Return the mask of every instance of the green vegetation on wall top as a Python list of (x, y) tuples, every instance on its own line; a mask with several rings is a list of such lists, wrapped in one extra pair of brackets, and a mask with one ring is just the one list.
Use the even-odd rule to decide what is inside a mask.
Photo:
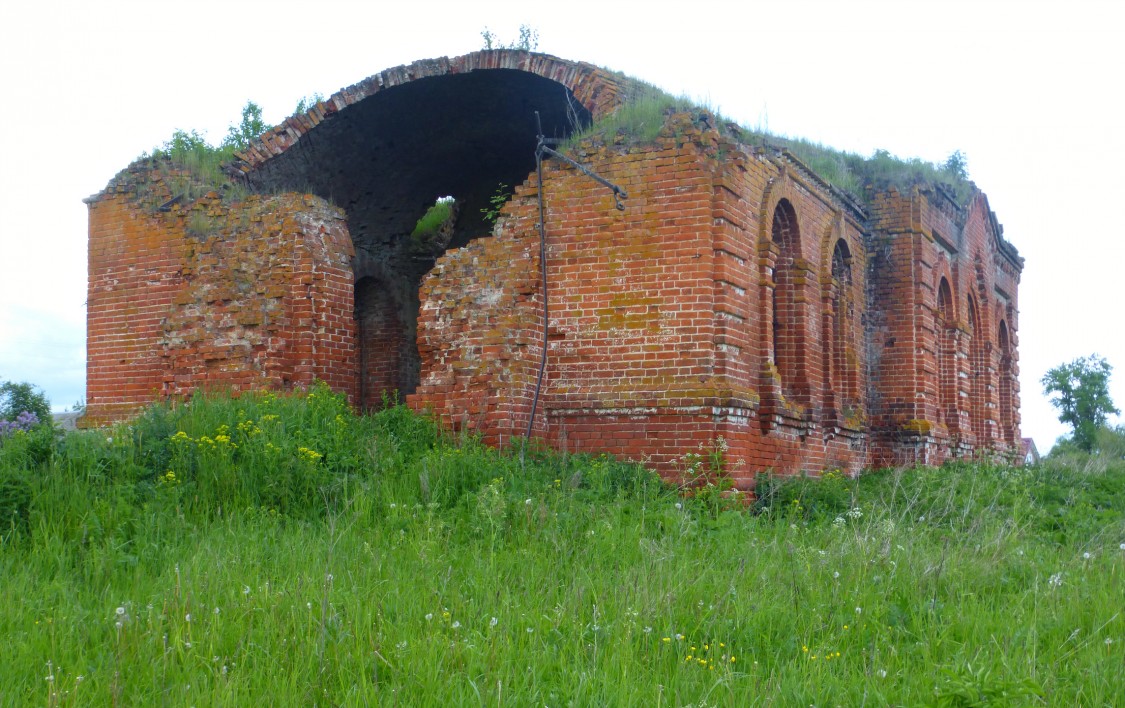
[[(907, 192), (914, 185), (941, 185), (957, 203), (963, 205), (974, 190), (968, 177), (966, 156), (957, 150), (941, 165), (915, 158), (903, 159), (879, 149), (870, 157), (831, 148), (811, 140), (775, 135), (764, 129), (743, 127), (684, 97), (676, 97), (648, 83), (616, 73), (623, 87), (624, 100), (617, 110), (589, 126), (577, 127), (567, 144), (570, 148), (585, 140), (613, 142), (623, 138), (629, 142), (642, 144), (655, 140), (672, 113), (691, 113), (694, 119), (708, 121), (737, 141), (764, 150), (787, 151), (828, 183), (864, 204), (872, 191), (894, 187)], [(177, 130), (169, 141), (153, 151), (152, 158), (182, 169), (185, 174), (170, 177), (175, 197), (192, 200), (212, 191), (237, 199), (245, 195), (245, 187), (232, 181), (223, 168), (234, 159), (235, 154), (268, 129), (263, 120), (261, 108), (251, 101), (244, 106), (238, 125), (230, 125), (229, 133), (218, 146), (212, 146), (196, 131)], [(522, 27), (519, 43), (507, 45), (512, 48), (534, 49), (537, 36), (530, 28)], [(317, 95), (299, 101), (297, 112), (303, 112), (321, 98)], [(495, 36), (484, 30), (486, 43), (497, 47)]]
[(866, 204), (869, 191), (894, 187), (907, 192), (914, 185), (943, 185), (958, 204), (964, 205), (974, 189), (967, 172), (967, 157), (957, 150), (942, 165), (915, 158), (903, 159), (883, 150), (876, 150), (870, 158), (832, 148), (811, 140), (774, 134), (765, 129), (744, 127), (683, 96), (676, 97), (651, 84), (614, 72), (623, 85), (624, 101), (615, 112), (576, 132), (569, 142), (570, 147), (587, 138), (611, 142), (615, 136), (624, 136), (631, 142), (643, 144), (654, 140), (660, 133), (667, 118), (673, 113), (687, 112), (696, 120), (706, 120), (732, 138), (747, 145), (768, 150), (787, 151), (828, 183)]

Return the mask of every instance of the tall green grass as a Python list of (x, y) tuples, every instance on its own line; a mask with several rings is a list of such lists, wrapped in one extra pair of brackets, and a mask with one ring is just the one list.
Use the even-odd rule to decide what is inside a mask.
[(7, 650), (0, 668), (0, 705), (370, 705), (808, 705), (913, 704), (1120, 705), (1125, 636), (1121, 591), (1125, 582), (1125, 470), (969, 465), (784, 481), (762, 478), (758, 507), (744, 509), (710, 493), (685, 498), (636, 465), (545, 451), (492, 450), (469, 438), (448, 436), (401, 406), (357, 417), (340, 398), (320, 387), (300, 396), (197, 397), (185, 405), (152, 408), (132, 425), (53, 438), (20, 434), (0, 446), (0, 629)]

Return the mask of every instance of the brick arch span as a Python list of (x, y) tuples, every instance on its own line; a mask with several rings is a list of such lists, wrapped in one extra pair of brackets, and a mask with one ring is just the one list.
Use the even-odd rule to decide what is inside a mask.
[(628, 83), (619, 76), (591, 64), (562, 59), (551, 55), (515, 50), (483, 50), (453, 58), (445, 57), (421, 60), (382, 71), (337, 92), (327, 99), (316, 104), (306, 112), (293, 115), (252, 142), (246, 150), (238, 154), (233, 168), (244, 174), (251, 172), (270, 160), (284, 153), (325, 121), (379, 92), (421, 79), (464, 74), (476, 71), (511, 70), (529, 73), (562, 85), (595, 120), (615, 111), (623, 102)]
[[(495, 50), (423, 61), (383, 71), (341, 91), (260, 136), (229, 168), (257, 191), (313, 193), (344, 209), (354, 249), (351, 261), (354, 283), (365, 287), (353, 293), (359, 350), (357, 362), (359, 381), (393, 381), (398, 395), (411, 394), (419, 382), (421, 357), (416, 347), (420, 281), (445, 251), (492, 234), (492, 222), (483, 215), (535, 171), (536, 113), (540, 114), (544, 135), (560, 139), (619, 106), (632, 84), (592, 65), (524, 51)], [(374, 373), (365, 369), (365, 361), (385, 360), (383, 338), (375, 336), (386, 322), (401, 323), (394, 337), (405, 341), (397, 358), (400, 371)], [(414, 229), (427, 210), (444, 197), (454, 197), (451, 215), (436, 232), (421, 234)], [(361, 392), (365, 403), (379, 402), (388, 387), (374, 384)]]

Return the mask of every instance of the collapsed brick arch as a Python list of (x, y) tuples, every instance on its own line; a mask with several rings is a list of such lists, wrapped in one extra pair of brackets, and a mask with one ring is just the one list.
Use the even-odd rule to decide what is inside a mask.
[[(238, 157), (231, 169), (258, 191), (293, 191), (317, 194), (344, 209), (355, 253), (351, 260), (355, 285), (364, 289), (354, 293), (357, 337), (357, 394), (362, 405), (377, 405), (386, 393), (411, 394), (419, 383), (421, 363), (416, 343), (420, 281), (446, 250), (492, 234), (491, 211), (534, 171), (538, 113), (545, 136), (562, 138), (619, 106), (627, 89), (616, 76), (589, 64), (516, 50), (498, 50), (418, 62), (377, 73), (265, 133)], [(439, 235), (419, 235), (414, 227), (436, 200), (453, 196), (456, 207), (451, 225)], [(373, 371), (368, 363), (393, 361), (397, 371)]]

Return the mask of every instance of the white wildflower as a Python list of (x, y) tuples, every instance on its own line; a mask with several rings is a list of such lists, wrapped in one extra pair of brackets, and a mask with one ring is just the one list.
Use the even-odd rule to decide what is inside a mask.
[(884, 669), (880, 669), (876, 671), (876, 673), (880, 678), (885, 678), (887, 675), (887, 671)]
[(427, 621), (431, 621), (433, 617), (433, 613), (427, 613), (423, 618)]
[(1062, 573), (1060, 572), (1051, 575), (1048, 580), (1048, 586), (1052, 588), (1056, 588), (1062, 585)]
[(455, 620), (451, 625), (454, 630), (458, 629), (461, 627), (461, 623), (459, 621)]
[(489, 627), (493, 627), (497, 626), (498, 622), (498, 618), (494, 616), (490, 618)]
[(118, 617), (125, 615), (126, 609), (122, 606), (118, 606), (120, 607), (117, 607), (115, 612)]
[(1084, 552), (1082, 555), (1083, 559), (1088, 560), (1092, 557), (1090, 552)]

